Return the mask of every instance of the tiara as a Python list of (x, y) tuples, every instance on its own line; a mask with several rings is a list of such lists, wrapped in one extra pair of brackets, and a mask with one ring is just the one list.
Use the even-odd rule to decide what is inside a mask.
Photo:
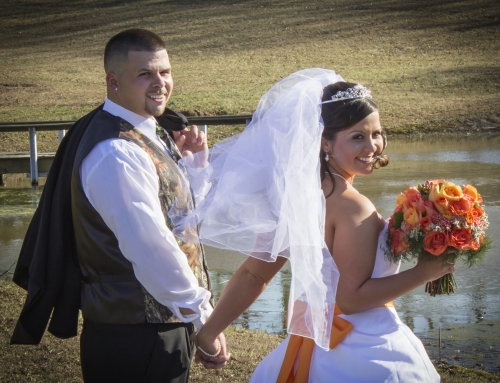
[(372, 98), (370, 90), (360, 84), (356, 84), (354, 87), (346, 89), (345, 91), (339, 91), (334, 95), (332, 96), (331, 100), (326, 101), (320, 103), (322, 104), (329, 103), (343, 100), (352, 99), (363, 98), (367, 98), (371, 99)]

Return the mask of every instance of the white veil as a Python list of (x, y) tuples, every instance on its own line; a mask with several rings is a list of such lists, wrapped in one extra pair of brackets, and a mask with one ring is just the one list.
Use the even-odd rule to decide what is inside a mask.
[(199, 232), (201, 243), (215, 247), (235, 250), (271, 263), (278, 255), (288, 258), (291, 264), (292, 276), (289, 300), (287, 329), (289, 333), (311, 338), (323, 349), (328, 350), (339, 272), (324, 242), (325, 200), (321, 189), (319, 155), (323, 124), (321, 118), (321, 99), (324, 86), (344, 80), (332, 70), (313, 68), (296, 72), (277, 83), (262, 97), (250, 123), (242, 133), (217, 144), (211, 149), (210, 162), (213, 172), (208, 176), (213, 188), (190, 216), (175, 215), (175, 205), (169, 214), (174, 225), (174, 234), (182, 238), (187, 226), (201, 224)]

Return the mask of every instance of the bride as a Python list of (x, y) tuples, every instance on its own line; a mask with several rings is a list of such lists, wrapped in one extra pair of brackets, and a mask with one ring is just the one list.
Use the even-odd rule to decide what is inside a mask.
[(387, 165), (388, 161), (382, 153), (386, 145), (386, 136), (380, 124), (378, 109), (368, 89), (360, 85), (346, 82), (332, 70), (310, 69), (294, 73), (273, 86), (262, 98), (250, 124), (239, 137), (224, 142), (214, 149), (212, 183), (212, 190), (196, 214), (201, 221), (200, 237), (206, 244), (237, 250), (251, 255), (236, 272), (223, 292), (211, 316), (194, 338), (198, 348), (196, 359), (209, 368), (219, 368), (229, 357), (217, 336), (254, 302), (288, 258), (292, 273), (287, 325), (289, 336), (258, 365), (250, 382), (438, 382), (440, 378), (428, 357), (421, 342), (399, 318), (391, 301), (415, 288), (454, 270), (453, 265), (421, 261), (413, 268), (399, 273), (399, 265), (390, 262), (384, 257), (387, 235), (387, 225), (368, 198), (359, 193), (353, 186), (355, 176), (367, 176), (376, 168)]

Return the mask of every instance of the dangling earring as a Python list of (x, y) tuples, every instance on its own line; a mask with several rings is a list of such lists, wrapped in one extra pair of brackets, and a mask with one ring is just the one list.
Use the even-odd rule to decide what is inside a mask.
[(329, 155), (327, 152), (325, 155), (325, 161), (328, 162), (329, 160)]

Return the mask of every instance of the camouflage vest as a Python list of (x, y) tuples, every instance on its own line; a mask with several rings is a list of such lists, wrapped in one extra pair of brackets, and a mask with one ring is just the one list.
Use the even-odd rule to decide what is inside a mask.
[[(119, 324), (158, 323), (178, 322), (179, 321), (168, 308), (157, 301), (149, 294), (135, 276), (133, 266), (121, 252), (117, 238), (88, 200), (82, 186), (79, 172), (82, 161), (98, 143), (108, 139), (121, 138), (139, 146), (149, 155), (155, 166), (159, 180), (159, 199), (167, 227), (171, 229), (172, 225), (167, 213), (171, 208), (182, 214), (191, 214), (194, 204), (190, 186), (181, 163), (176, 164), (181, 157), (174, 143), (167, 136), (166, 143), (172, 153), (172, 157), (127, 122), (102, 110), (97, 112), (82, 137), (77, 149), (71, 177), (71, 207), (77, 256), (82, 275), (81, 308), (84, 319), (100, 323)], [(187, 241), (176, 239), (179, 246), (186, 256), (189, 265), (200, 286), (210, 291), (211, 286), (203, 249), (199, 243), (197, 226), (190, 230)]]
[[(183, 209), (188, 214), (194, 209), (194, 201), (187, 177), (187, 173), (183, 164), (178, 162), (182, 157), (177, 147), (168, 134), (164, 130), (161, 138), (171, 153), (172, 158), (161, 148), (138, 130), (125, 121), (122, 121), (122, 130), (119, 137), (135, 144), (142, 148), (150, 157), (156, 169), (159, 180), (159, 199), (167, 227), (172, 230), (172, 223), (167, 214), (175, 200), (177, 208)], [(199, 286), (211, 291), (210, 279), (203, 249), (199, 242), (197, 229), (191, 229), (192, 231), (188, 237), (193, 239), (188, 243), (176, 237), (177, 243), (186, 256), (190, 267), (198, 282)], [(180, 320), (166, 307), (158, 302), (143, 288), (146, 300), (146, 318), (149, 323), (179, 322)]]

